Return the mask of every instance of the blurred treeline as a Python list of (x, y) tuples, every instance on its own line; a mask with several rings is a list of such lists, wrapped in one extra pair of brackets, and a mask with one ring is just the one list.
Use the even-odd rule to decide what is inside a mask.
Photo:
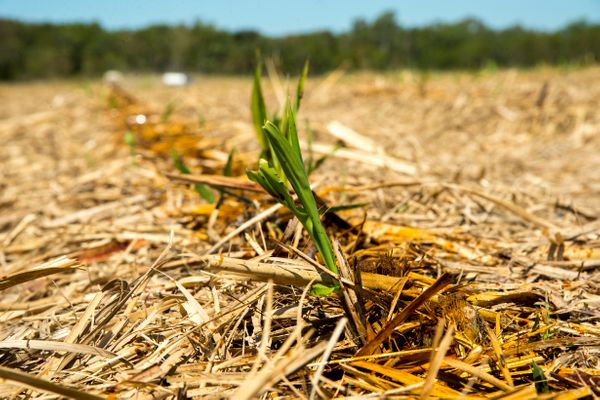
[(516, 27), (494, 31), (475, 19), (449, 24), (437, 24), (416, 28), (405, 28), (398, 24), (393, 13), (385, 13), (372, 22), (357, 19), (348, 33), (334, 34), (326, 31), (281, 37), (267, 37), (253, 31), (228, 32), (200, 22), (190, 26), (152, 26), (136, 30), (109, 31), (96, 24), (36, 24), (0, 19), (0, 80), (99, 75), (110, 69), (129, 71), (152, 71), (181, 70), (191, 72), (242, 74), (251, 72), (255, 63), (257, 49), (265, 56), (273, 55), (284, 71), (297, 72), (307, 57), (311, 60), (311, 72), (325, 72), (341, 66), (351, 69), (367, 69), (380, 70), (400, 68), (433, 69), (477, 69), (488, 66), (507, 67), (529, 67), (541, 64), (588, 64), (600, 61), (600, 25), (576, 22), (556, 32), (542, 32)]

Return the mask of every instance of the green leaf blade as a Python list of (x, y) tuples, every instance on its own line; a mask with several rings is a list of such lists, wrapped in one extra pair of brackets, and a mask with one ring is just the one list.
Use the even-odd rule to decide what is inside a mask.
[(259, 65), (256, 66), (251, 97), (251, 112), (257, 138), (263, 152), (264, 153), (268, 152), (268, 148), (264, 133), (263, 126), (267, 120), (267, 112), (261, 85), (261, 69)]
[[(184, 162), (181, 156), (174, 147), (171, 154), (173, 162), (177, 170), (178, 170), (183, 174), (187, 175), (191, 174), (191, 172)], [(215, 200), (214, 194), (204, 185), (200, 184), (195, 184), (194, 189), (200, 196), (202, 198), (211, 204), (214, 204)]]
[(310, 61), (306, 60), (300, 77), (298, 82), (294, 106), (294, 111), (297, 113), (300, 107), (300, 104), (304, 94), (304, 89), (305, 81), (306, 81), (309, 70), (309, 62)]
[(531, 367), (532, 371), (532, 374), (536, 390), (538, 394), (551, 392), (547, 382), (547, 378), (546, 378), (543, 370), (539, 367), (535, 361), (532, 361)]

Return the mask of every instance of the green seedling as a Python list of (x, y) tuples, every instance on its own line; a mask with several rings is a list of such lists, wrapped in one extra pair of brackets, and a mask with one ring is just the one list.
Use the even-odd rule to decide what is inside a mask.
[(232, 176), (233, 162), (234, 157), (236, 149), (235, 150), (235, 147), (229, 151), (227, 160), (224, 166), (223, 171), (223, 175), (228, 177)]
[(297, 113), (300, 107), (300, 104), (304, 94), (304, 86), (309, 70), (309, 64), (307, 60), (305, 63), (297, 85), (297, 87), (294, 105), (294, 112), (296, 112)]
[(176, 106), (176, 101), (170, 101), (165, 107), (160, 117), (161, 122), (164, 123), (168, 121), (175, 110)]
[(255, 129), (257, 138), (261, 148), (261, 157), (266, 155), (268, 152), (268, 145), (265, 136), (263, 126), (267, 119), (266, 107), (263, 94), (262, 93), (261, 78), (262, 72), (260, 64), (256, 66), (251, 99), (251, 110), (253, 122)]
[(136, 140), (135, 135), (134, 133), (130, 131), (126, 131), (124, 135), (124, 140), (129, 149), (130, 155), (132, 159), (133, 164), (137, 164), (136, 155)]
[[(550, 312), (550, 305), (548, 297), (548, 293), (546, 291), (545, 295), (544, 310), (544, 321), (547, 326), (551, 323)], [(546, 330), (545, 330), (542, 336), (543, 340), (547, 340), (551, 338), (552, 334), (552, 332), (548, 329)]]
[(117, 97), (113, 95), (110, 95), (108, 99), (108, 104), (109, 108), (114, 109), (115, 109), (119, 108), (120, 104), (120, 103)]
[(199, 110), (197, 114), (198, 120), (198, 126), (201, 128), (205, 126), (206, 124), (206, 118), (204, 114), (200, 111)]
[[(299, 143), (295, 119), (296, 110), (288, 102), (284, 116), (283, 131), (271, 121), (267, 121), (262, 128), (267, 147), (272, 154), (271, 159), (260, 158), (258, 171), (247, 171), (248, 178), (260, 185), (274, 198), (285, 206), (302, 224), (315, 244), (328, 270), (337, 275), (338, 271), (332, 246), (329, 238), (321, 221), (316, 201), (309, 183), (307, 171), (303, 159)], [(328, 284), (314, 284), (311, 292), (316, 295), (327, 295), (339, 289), (339, 281), (333, 281)], [(288, 188), (288, 182), (297, 197), (299, 204), (295, 202)], [(294, 104), (299, 106), (299, 97), (297, 93), (297, 100)], [(274, 160), (278, 160), (277, 169)]]
[[(191, 172), (184, 162), (182, 158), (174, 147), (172, 150), (172, 159), (176, 168), (182, 173), (187, 175), (191, 174)], [(199, 195), (209, 203), (214, 204), (215, 200), (213, 193), (203, 184), (195, 184), (194, 189)]]
[[(261, 148), (261, 158), (271, 162), (276, 170), (281, 171), (276, 155), (272, 150), (270, 143), (266, 136), (265, 127), (268, 117), (268, 111), (264, 99), (261, 81), (262, 71), (259, 63), (255, 69), (255, 73), (251, 98), (251, 112), (257, 138)], [(304, 92), (304, 86), (308, 73), (309, 65), (307, 60), (304, 66), (296, 87), (296, 91), (292, 107), (294, 114), (298, 112)], [(289, 100), (284, 108), (284, 112), (280, 115), (274, 114), (271, 120), (278, 128), (282, 132), (288, 132), (286, 110), (289, 104)]]
[(551, 392), (550, 390), (543, 370), (539, 367), (535, 361), (532, 361), (531, 367), (532, 371), (532, 374), (536, 390), (538, 394)]
[[(254, 207), (254, 204), (248, 199), (242, 196), (236, 194), (228, 190), (221, 188), (219, 191), (219, 198), (216, 205), (217, 209), (221, 207), (224, 201), (226, 196), (231, 196), (235, 198), (244, 203), (250, 207)], [(232, 148), (229, 153), (227, 160), (223, 169), (223, 176), (232, 176), (233, 159), (235, 152), (235, 148)]]

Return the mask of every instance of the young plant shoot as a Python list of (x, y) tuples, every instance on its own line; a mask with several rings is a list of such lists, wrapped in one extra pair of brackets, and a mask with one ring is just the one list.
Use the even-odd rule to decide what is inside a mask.
[[(281, 131), (279, 127), (270, 121), (265, 122), (263, 133), (273, 157), (271, 158), (278, 160), (278, 168), (271, 162), (263, 158), (259, 162), (259, 171), (248, 171), (248, 178), (260, 185), (272, 196), (290, 210), (302, 224), (315, 244), (328, 270), (337, 275), (338, 271), (331, 243), (320, 218), (316, 201), (311, 189), (299, 144), (295, 118), (295, 111), (288, 101), (284, 116), (285, 122), (285, 131)], [(314, 295), (327, 295), (339, 289), (339, 283), (330, 277), (330, 284), (315, 284), (312, 289)], [(295, 202), (288, 189), (288, 182), (298, 199), (299, 205)]]
[[(188, 175), (192, 173), (191, 172), (184, 162), (181, 156), (174, 147), (171, 154), (174, 165), (181, 173)], [(199, 184), (195, 184), (194, 187), (195, 191), (204, 199), (209, 203), (212, 204), (216, 201), (213, 194), (205, 185)]]
[[(262, 90), (261, 78), (262, 72), (259, 63), (255, 69), (255, 73), (254, 78), (250, 104), (252, 117), (258, 142), (261, 148), (261, 153), (260, 158), (268, 161), (272, 163), (275, 168), (280, 171), (279, 162), (266, 137), (265, 124), (268, 119), (268, 112)], [(296, 114), (299, 109), (304, 90), (304, 86), (308, 73), (309, 65), (307, 60), (304, 66), (297, 84), (293, 106), (293, 110)], [(286, 126), (287, 122), (286, 112), (287, 104), (286, 104), (282, 113), (278, 114), (274, 113), (271, 120), (279, 129), (282, 132), (287, 132)]]

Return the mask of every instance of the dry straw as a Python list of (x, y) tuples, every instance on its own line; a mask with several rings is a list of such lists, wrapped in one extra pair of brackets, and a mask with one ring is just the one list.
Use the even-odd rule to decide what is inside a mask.
[[(327, 269), (313, 239), (289, 210), (244, 176), (247, 168), (255, 168), (260, 149), (246, 106), (250, 81), (231, 78), (206, 78), (176, 93), (151, 83), (151, 79), (130, 80), (127, 88), (82, 87), (62, 82), (0, 86), (3, 106), (0, 127), (0, 319), (0, 398), (161, 399), (194, 398), (413, 398), (578, 399), (599, 397), (600, 331), (598, 310), (599, 219), (600, 86), (597, 68), (567, 72), (554, 70), (504, 71), (493, 74), (432, 74), (426, 82), (413, 73), (335, 75), (308, 81), (301, 114), (295, 114), (299, 138), (305, 137), (304, 121), (309, 118), (314, 142), (297, 140), (303, 156), (341, 146), (309, 177), (323, 226), (329, 238), (339, 274)], [(308, 288), (331, 278), (338, 279), (340, 289), (330, 296), (313, 297)], [(273, 104), (286, 83), (269, 66), (273, 89), (261, 92), (265, 104)], [(223, 200), (211, 204), (199, 197), (193, 185), (200, 183)], [(173, 147), (184, 161), (189, 175), (175, 169), (171, 157)], [(122, 141), (127, 130), (134, 136), (133, 149)], [(366, 206), (348, 209), (336, 207), (358, 203)], [(536, 101), (545, 86), (545, 102)], [(222, 176), (228, 162), (232, 176)], [(304, 206), (292, 196), (289, 205)], [(167, 109), (178, 96), (177, 109)]]

